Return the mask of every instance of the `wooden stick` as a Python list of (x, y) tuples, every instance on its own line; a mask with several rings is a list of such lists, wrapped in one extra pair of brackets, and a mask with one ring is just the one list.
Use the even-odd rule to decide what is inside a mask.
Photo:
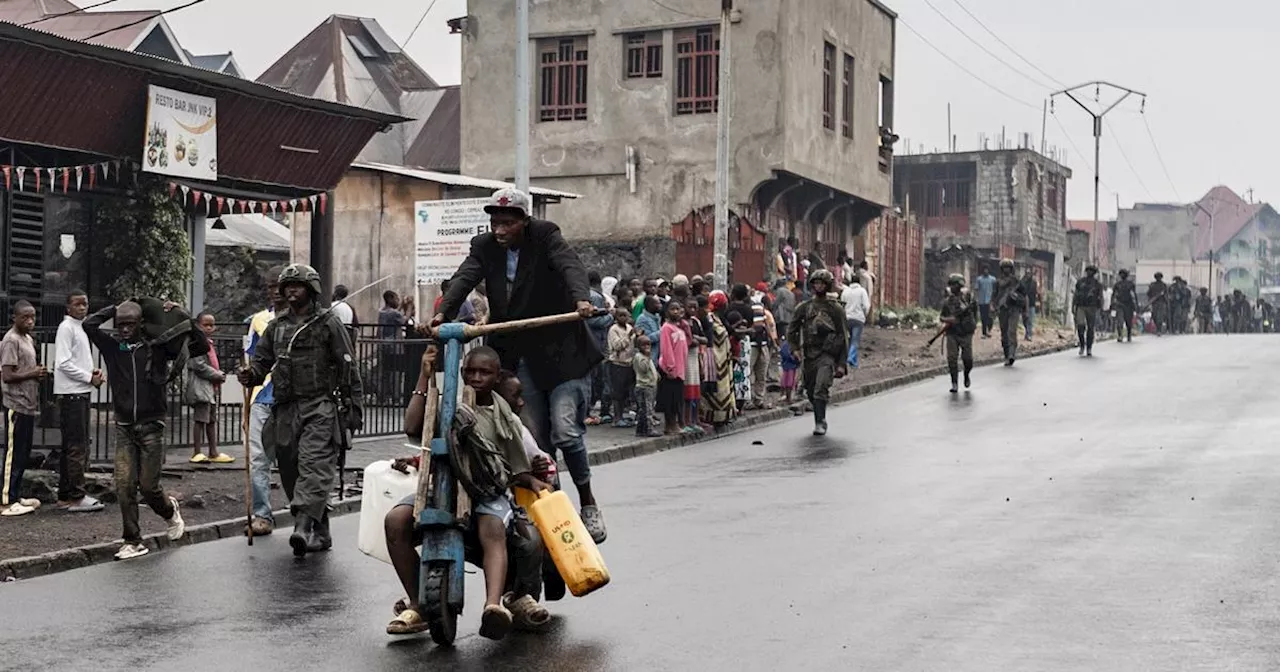
[(430, 444), (434, 436), (440, 402), (438, 389), (435, 382), (434, 357), (434, 348), (429, 347), (423, 358), (422, 367), (426, 373), (427, 383), (421, 442), (422, 449), (419, 464), (418, 480), (414, 503), (414, 518), (415, 524), (426, 505), (431, 486), (429, 474), (430, 458)]
[[(246, 505), (246, 533), (248, 545), (253, 546), (254, 535), (252, 526), (253, 512), (253, 499), (251, 445), (251, 423), (250, 419), (253, 387), (243, 386), (242, 432), (245, 466)], [(246, 354), (245, 365), (250, 363)]]
[[(584, 319), (578, 312), (568, 313), (481, 325), (465, 325), (464, 330), (464, 338), (469, 341), (482, 336), (536, 328), (580, 321)], [(436, 334), (437, 330), (430, 330), (432, 335)]]

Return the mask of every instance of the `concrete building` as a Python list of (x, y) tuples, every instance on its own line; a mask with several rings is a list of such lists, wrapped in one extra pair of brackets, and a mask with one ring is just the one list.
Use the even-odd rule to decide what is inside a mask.
[[(1213, 294), (1226, 294), (1237, 288), (1252, 298), (1257, 296), (1260, 287), (1272, 285), (1278, 272), (1273, 244), (1280, 238), (1280, 216), (1269, 204), (1248, 202), (1227, 186), (1215, 186), (1195, 203), (1186, 205), (1137, 203), (1132, 208), (1119, 210), (1116, 231), (1115, 260), (1120, 268), (1140, 269), (1144, 278), (1159, 270), (1168, 278), (1176, 273), (1185, 277), (1203, 277), (1206, 285), (1211, 281)], [(1212, 252), (1213, 268), (1211, 275), (1207, 268)]]
[[(686, 0), (674, 8), (659, 3), (570, 0), (533, 4), (529, 48), (534, 78), (530, 102), (532, 183), (584, 195), (550, 211), (591, 266), (629, 274), (701, 273), (711, 270), (721, 3), (714, 0)], [(877, 0), (807, 0), (801, 5), (774, 0), (741, 3), (732, 20), (732, 116), (729, 197), (734, 220), (732, 260), (736, 280), (755, 281), (767, 274), (765, 261), (778, 237), (797, 236), (802, 251), (816, 251), (829, 262), (890, 202), (895, 61), (895, 14)], [(463, 37), (462, 118), (462, 173), (507, 180), (514, 175), (513, 99), (515, 14), (513, 4), (471, 1), (467, 17), (449, 22)]]
[(965, 152), (897, 156), (894, 175), (894, 203), (920, 221), (925, 231), (927, 248), (940, 249), (957, 247), (974, 249), (976, 257), (1009, 258), (1031, 267), (1041, 287), (1061, 293), (1066, 289), (1067, 228), (1065, 213), (1066, 185), (1072, 170), (1030, 149), (1002, 149)]

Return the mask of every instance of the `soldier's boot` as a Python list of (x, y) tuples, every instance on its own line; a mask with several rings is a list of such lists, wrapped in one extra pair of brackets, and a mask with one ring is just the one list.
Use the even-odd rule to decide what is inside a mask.
[(308, 551), (309, 539), (312, 535), (314, 522), (306, 513), (298, 512), (295, 516), (295, 522), (294, 529), (289, 539), (289, 543), (293, 550), (294, 555), (300, 557), (304, 556)]
[(958, 367), (953, 365), (949, 369), (951, 383), (950, 392), (952, 394), (957, 394), (959, 390), (958, 385), (959, 372)]
[(971, 363), (966, 363), (963, 373), (964, 375), (964, 387), (967, 389), (971, 387), (971, 379), (970, 375), (972, 367)]
[(307, 539), (307, 552), (321, 552), (330, 550), (332, 546), (332, 538), (330, 532), (328, 507), (320, 520), (316, 521), (312, 528), (311, 533)]
[(826, 418), (827, 402), (814, 400), (813, 403), (813, 409), (815, 422), (815, 426), (813, 432), (813, 436), (824, 436), (827, 432), (827, 425)]
[(1078, 327), (1077, 330), (1079, 349), (1079, 355), (1081, 356), (1085, 355), (1086, 349), (1086, 329), (1082, 327)]
[(1087, 336), (1086, 347), (1086, 357), (1092, 357), (1092, 349), (1094, 342), (1094, 337), (1091, 333)]

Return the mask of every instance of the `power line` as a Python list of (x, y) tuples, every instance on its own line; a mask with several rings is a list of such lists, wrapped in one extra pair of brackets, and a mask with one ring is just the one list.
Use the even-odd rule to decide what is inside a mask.
[(1059, 86), (1065, 87), (1067, 86), (1023, 56), (1009, 44), (1000, 37), (958, 0), (953, 0), (955, 4), (997, 41), (1026, 64)]
[[(1071, 137), (1064, 126), (1055, 114), (1050, 114), (1060, 129), (1067, 140), (1070, 146), (1075, 152), (1077, 156), (1085, 165), (1089, 162), (1084, 154), (1079, 148)], [(1099, 178), (1100, 184), (1110, 192), (1114, 194), (1115, 190), (1104, 181)]]
[(696, 19), (717, 20), (717, 17), (709, 17), (693, 14), (686, 11), (675, 8), (663, 3), (659, 0), (649, 0), (654, 4), (662, 8), (677, 14)]
[(1032, 77), (1009, 63), (970, 35), (962, 28), (940, 10), (929, 0), (923, 0), (925, 4), (929, 7), (962, 35), (985, 53), (1012, 71), (1038, 87), (1049, 89), (1054, 88), (1050, 85), (1044, 84), (1043, 82)]
[(49, 20), (67, 16), (84, 12), (88, 10), (111, 4), (120, 0), (103, 0), (95, 4), (90, 5), (70, 11), (43, 16), (34, 20), (21, 24), (21, 27), (27, 27)]
[(1033, 104), (1015, 97), (996, 86), (967, 68), (936, 46), (915, 29), (899, 17), (896, 22), (906, 28), (945, 59), (974, 79), (996, 92), (1014, 102), (1034, 110), (1040, 110), (1042, 106)]
[(1147, 194), (1148, 198), (1154, 198), (1142, 179), (1140, 175), (1133, 165), (1118, 138), (1118, 136), (1108, 121), (1103, 121), (1110, 132), (1110, 136), (1120, 153), (1125, 162), (1143, 190)]
[(80, 41), (87, 42), (107, 34), (133, 26), (152, 21), (157, 17), (173, 13), (205, 2), (207, 0), (192, 0), (192, 1), (182, 5), (165, 10), (138, 20), (117, 26), (101, 31), (80, 39)]
[(1141, 114), (1143, 123), (1159, 163), (1166, 178), (1177, 200), (1181, 201), (1180, 197), (1161, 154), (1147, 119), (1145, 112)]
[[(423, 24), (427, 16), (436, 4), (437, 0), (433, 0), (428, 5), (409, 34), (400, 46), (402, 50), (407, 47)], [(365, 107), (379, 90), (377, 86), (375, 85), (360, 107)]]

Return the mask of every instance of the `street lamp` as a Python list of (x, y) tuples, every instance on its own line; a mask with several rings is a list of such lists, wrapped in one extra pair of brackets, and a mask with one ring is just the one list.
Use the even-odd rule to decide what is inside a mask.
[(1194, 205), (1208, 216), (1209, 220), (1209, 239), (1208, 243), (1209, 259), (1209, 265), (1208, 292), (1211, 297), (1215, 296), (1213, 291), (1215, 246), (1214, 231), (1214, 212), (1204, 207), (1198, 200)]

